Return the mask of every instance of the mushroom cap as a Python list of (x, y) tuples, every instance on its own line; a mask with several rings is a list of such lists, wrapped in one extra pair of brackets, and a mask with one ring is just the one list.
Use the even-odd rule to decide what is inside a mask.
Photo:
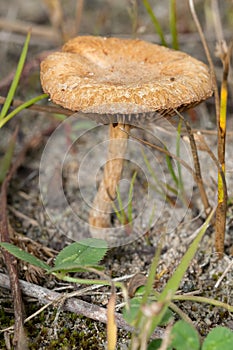
[(207, 66), (203, 63), (185, 53), (140, 40), (86, 36), (80, 36), (70, 40), (62, 47), (62, 51), (50, 54), (41, 64), (41, 81), (44, 92), (48, 93), (53, 102), (73, 111), (81, 111), (87, 113), (112, 114), (133, 114), (153, 112), (165, 115), (174, 114), (174, 109), (181, 110), (190, 108), (211, 96), (213, 91), (212, 80)]

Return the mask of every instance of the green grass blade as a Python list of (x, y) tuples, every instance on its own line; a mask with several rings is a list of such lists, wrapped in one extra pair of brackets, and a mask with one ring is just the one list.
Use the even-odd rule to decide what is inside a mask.
[[(180, 158), (180, 147), (181, 133), (182, 121), (180, 120), (178, 124), (177, 131), (176, 148), (176, 156)], [(182, 174), (181, 165), (178, 161), (177, 163), (178, 175), (178, 182), (179, 188), (181, 192), (182, 195), (184, 190)]]
[[(154, 190), (164, 198), (166, 198), (166, 194), (164, 189), (163, 187), (163, 183), (159, 180), (151, 166), (151, 165), (144, 151), (142, 149), (141, 151), (143, 158), (144, 161), (146, 165), (148, 170), (155, 182)], [(160, 186), (163, 189), (161, 190), (160, 191)]]
[(213, 209), (203, 225), (199, 231), (196, 237), (181, 260), (180, 264), (175, 271), (172, 276), (168, 281), (165, 287), (161, 293), (158, 297), (158, 301), (164, 304), (163, 308), (159, 315), (153, 320), (152, 325), (152, 331), (159, 325), (170, 303), (178, 289), (181, 281), (184, 275), (188, 268), (190, 263), (194, 256), (198, 248), (198, 246), (208, 227), (210, 221), (216, 209)]
[(179, 285), (185, 273), (188, 268), (191, 261), (196, 253), (198, 246), (208, 227), (210, 221), (215, 211), (215, 209), (213, 209), (203, 225), (202, 226), (196, 237), (181, 260), (180, 264), (179, 265), (167, 283), (159, 298), (159, 301), (164, 301), (169, 294), (172, 298), (175, 294), (179, 287)]
[[(115, 214), (116, 214), (117, 218), (121, 224), (121, 225), (125, 225), (125, 217), (124, 212), (122, 215), (122, 211), (117, 209), (117, 208), (114, 202), (112, 202), (112, 206)], [(119, 192), (118, 188), (117, 191), (118, 192)]]
[(168, 46), (164, 36), (163, 31), (156, 17), (150, 4), (148, 0), (143, 0), (143, 3), (146, 10), (151, 19), (156, 31), (160, 37), (161, 43), (164, 46)]
[(132, 211), (133, 213), (132, 206), (133, 190), (135, 181), (137, 174), (137, 172), (135, 171), (131, 180), (129, 191), (128, 198), (128, 222), (131, 223), (132, 223)]
[(0, 114), (0, 120), (1, 120), (5, 117), (13, 99), (15, 94), (16, 89), (18, 85), (19, 80), (23, 69), (27, 54), (29, 42), (30, 42), (31, 33), (29, 32), (26, 38), (20, 57), (16, 71), (15, 75), (10, 88), (6, 99)]
[(4, 242), (0, 242), (0, 246), (7, 250), (8, 252), (17, 258), (22, 260), (30, 264), (43, 269), (47, 271), (50, 269), (50, 266), (41, 260), (37, 258), (31, 254), (25, 251), (10, 243)]
[(34, 104), (39, 101), (43, 99), (48, 98), (48, 94), (42, 94), (27, 101), (16, 108), (4, 118), (5, 119), (0, 120), (0, 128), (1, 128), (11, 119), (17, 114), (21, 111)]
[(166, 161), (168, 169), (169, 172), (177, 188), (179, 185), (179, 181), (176, 175), (173, 167), (172, 160), (170, 156), (166, 155)]
[(179, 48), (178, 38), (177, 29), (177, 25), (176, 8), (176, 0), (170, 0), (170, 31), (172, 38), (172, 45), (173, 49), (178, 50)]

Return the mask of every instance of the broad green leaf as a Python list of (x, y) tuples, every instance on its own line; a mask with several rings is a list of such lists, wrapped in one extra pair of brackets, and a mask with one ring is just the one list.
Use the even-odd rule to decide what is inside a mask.
[(78, 268), (98, 264), (101, 259), (103, 258), (107, 251), (107, 242), (100, 239), (89, 238), (81, 241), (72, 243), (63, 249), (57, 256), (55, 260), (54, 267), (57, 270), (65, 268), (67, 270), (69, 264), (73, 269), (76, 265)]
[(200, 348), (200, 344), (199, 337), (198, 333), (195, 328), (188, 323), (182, 320), (177, 322), (176, 322), (172, 329), (171, 336), (171, 342), (169, 348), (168, 346), (168, 350), (176, 349), (177, 350), (182, 350), (186, 349), (191, 350), (199, 350)]
[(0, 245), (2, 247), (8, 251), (10, 253), (17, 258), (22, 260), (30, 264), (43, 269), (47, 271), (50, 269), (50, 266), (41, 260), (35, 257), (29, 253), (25, 251), (10, 243), (5, 242), (1, 242)]
[(215, 328), (214, 328), (207, 336), (204, 341), (202, 346), (202, 350), (232, 350), (233, 348), (233, 332), (229, 329), (225, 327), (219, 326)]

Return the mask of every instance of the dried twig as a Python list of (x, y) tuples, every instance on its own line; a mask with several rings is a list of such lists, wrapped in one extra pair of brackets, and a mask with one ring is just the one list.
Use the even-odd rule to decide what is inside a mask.
[(196, 143), (193, 135), (191, 127), (189, 123), (182, 115), (182, 114), (175, 110), (176, 113), (179, 117), (184, 123), (187, 131), (190, 143), (193, 160), (194, 164), (195, 174), (195, 179), (198, 187), (206, 215), (207, 216), (208, 216), (212, 209), (209, 203), (209, 201), (206, 193), (204, 184), (202, 178), (200, 164), (197, 149)]
[[(88, 303), (79, 299), (74, 298), (70, 298), (63, 303), (61, 308), (66, 311), (73, 312), (103, 323), (107, 323), (107, 309), (98, 306), (93, 304)], [(53, 302), (57, 302), (62, 296), (65, 297), (61, 293), (55, 292), (43, 287), (30, 283), (20, 280), (20, 286), (23, 293), (28, 296), (37, 298), (40, 304), (45, 304)], [(126, 323), (121, 314), (115, 313), (118, 328), (123, 329), (129, 332), (133, 332), (133, 328)], [(8, 277), (0, 272), (0, 286), (4, 288), (10, 289), (10, 282)], [(162, 338), (164, 333), (163, 329), (158, 327), (154, 333), (152, 338)]]
[(3, 30), (24, 34), (28, 33), (29, 28), (32, 28), (32, 35), (38, 36), (43, 40), (47, 40), (56, 44), (60, 43), (60, 39), (58, 35), (51, 27), (47, 27), (43, 25), (36, 25), (33, 23), (31, 23), (19, 20), (14, 19), (14, 21), (10, 21), (6, 18), (0, 17), (0, 29)]

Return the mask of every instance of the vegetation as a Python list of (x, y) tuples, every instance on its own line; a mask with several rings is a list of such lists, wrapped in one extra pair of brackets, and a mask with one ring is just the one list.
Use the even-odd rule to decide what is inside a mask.
[[(53, 339), (46, 349), (70, 349), (79, 346), (83, 349), (98, 349), (98, 341), (107, 342), (107, 350), (113, 350), (118, 347), (119, 331), (117, 327), (115, 311), (119, 292), (122, 298), (123, 317), (126, 325), (124, 329), (129, 329), (127, 347), (132, 350), (156, 349), (197, 350), (231, 350), (233, 335), (232, 329), (218, 325), (204, 337), (180, 306), (182, 302), (199, 303), (218, 308), (228, 313), (233, 313), (233, 306), (227, 301), (195, 294), (183, 295), (177, 292), (195, 256), (202, 245), (202, 240), (216, 215), (216, 250), (220, 259), (224, 255), (224, 238), (226, 230), (227, 210), (231, 205), (227, 198), (225, 155), (227, 105), (228, 89), (227, 82), (232, 46), (227, 44), (222, 37), (217, 51), (223, 65), (222, 78), (219, 97), (214, 68), (203, 32), (195, 12), (193, 1), (189, 0), (190, 9), (204, 46), (212, 73), (215, 86), (216, 129), (218, 137), (218, 160), (201, 137), (195, 139), (195, 133), (178, 112), (179, 121), (177, 129), (176, 153), (172, 154), (165, 144), (159, 150), (164, 155), (171, 181), (170, 185), (158, 180), (146, 155), (142, 154), (145, 164), (154, 181), (150, 186), (172, 207), (174, 198), (178, 197), (184, 206), (188, 206), (182, 172), (182, 165), (187, 164), (180, 159), (180, 142), (183, 128), (186, 130), (194, 158), (194, 168), (199, 159), (200, 144), (214, 161), (216, 166), (218, 201), (215, 208), (210, 211), (174, 271), (158, 291), (155, 285), (159, 272), (159, 265), (165, 237), (161, 237), (161, 241), (154, 254), (149, 269), (142, 274), (131, 277), (128, 285), (121, 281), (115, 279), (105, 271), (104, 260), (113, 253), (105, 240), (91, 238), (81, 240), (67, 245), (56, 254), (51, 254), (53, 261), (47, 261), (43, 255), (38, 256), (11, 243), (13, 240), (9, 233), (10, 229), (7, 207), (9, 206), (7, 194), (13, 178), (21, 166), (28, 150), (35, 149), (32, 142), (15, 158), (19, 125), (13, 131), (0, 162), (1, 204), (0, 214), (2, 231), (0, 244), (12, 287), (15, 319), (9, 318), (4, 311), (9, 305), (3, 307), (0, 313), (1, 331), (6, 333), (6, 327), (14, 328), (14, 337), (9, 337), (7, 348), (13, 344), (18, 349), (27, 348), (27, 337), (24, 333), (24, 324), (18, 272), (13, 263), (11, 255), (35, 268), (36, 273), (45, 278), (65, 283), (65, 285), (104, 286), (108, 300), (106, 310), (107, 331), (95, 334), (95, 328), (89, 319), (89, 331), (70, 330), (63, 321), (58, 337)], [(22, 103), (12, 111), (11, 107), (14, 101), (29, 49), (30, 31), (27, 36), (20, 56), (18, 65), (0, 113), (0, 134), (9, 126), (9, 130), (14, 117), (26, 109), (40, 107), (44, 111), (51, 112), (37, 103), (47, 98), (48, 94), (41, 94)], [(129, 225), (133, 231), (135, 186), (138, 174), (135, 170), (132, 174), (127, 200), (127, 210), (124, 206), (119, 189), (117, 193), (117, 205), (112, 205), (120, 225)], [(170, 0), (169, 18), (172, 48), (178, 49), (179, 45), (177, 26), (177, 1)], [(160, 23), (149, 1), (142, 0), (143, 5), (160, 39), (162, 45), (169, 45)], [(136, 31), (138, 11), (137, 1), (132, 1), (133, 11), (129, 11), (133, 24), (132, 29)], [(64, 119), (63, 111), (52, 109), (52, 119), (57, 123)], [(199, 189), (207, 196), (205, 186), (200, 173), (195, 169), (199, 179)], [(28, 333), (34, 326), (33, 321), (38, 315), (26, 322)], [(67, 322), (74, 321), (83, 317), (70, 313)], [(53, 317), (54, 323), (58, 322), (59, 314), (56, 310)], [(156, 332), (159, 328), (164, 330), (163, 337), (159, 337)], [(35, 141), (36, 145), (43, 137), (43, 131)], [(49, 336), (49, 331), (45, 326), (41, 332)], [(44, 322), (44, 310), (40, 314), (40, 321)], [(30, 349), (36, 349), (36, 342), (30, 345)], [(58, 0), (56, 11), (61, 10)], [(151, 148), (159, 147), (148, 143)], [(151, 208), (152, 216), (156, 208)], [(133, 292), (129, 289), (133, 283)], [(69, 298), (65, 296), (62, 303)], [(60, 23), (59, 28), (65, 29)], [(138, 139), (143, 144), (144, 140)], [(35, 336), (39, 336), (39, 331)]]

